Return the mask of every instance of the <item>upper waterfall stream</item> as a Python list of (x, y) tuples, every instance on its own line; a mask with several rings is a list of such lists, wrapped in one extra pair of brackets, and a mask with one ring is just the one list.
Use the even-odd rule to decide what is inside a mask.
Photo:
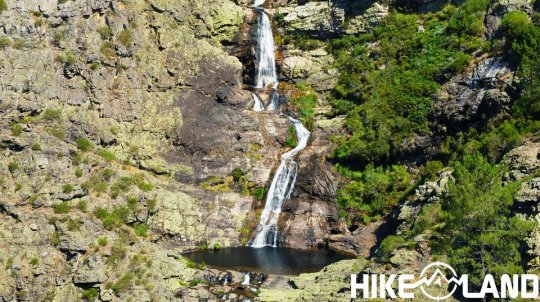
[[(260, 221), (250, 241), (251, 247), (261, 248), (267, 246), (277, 247), (279, 234), (278, 225), (279, 218), (284, 202), (290, 197), (295, 185), (298, 169), (298, 164), (293, 158), (306, 147), (311, 133), (305, 128), (299, 120), (289, 117), (289, 119), (294, 126), (298, 142), (296, 147), (282, 155), (280, 164), (276, 171), (267, 195), (265, 206), (260, 218)], [(255, 88), (264, 88), (269, 84), (278, 84), (276, 68), (274, 39), (270, 19), (262, 8), (256, 8), (256, 13), (258, 14), (256, 32), (256, 83)], [(271, 95), (267, 110), (279, 110), (281, 95), (276, 91)], [(258, 111), (264, 110), (264, 106), (261, 99), (255, 94), (252, 95), (255, 103), (253, 110)], [(262, 1), (257, 0), (253, 6), (257, 7), (265, 3)]]

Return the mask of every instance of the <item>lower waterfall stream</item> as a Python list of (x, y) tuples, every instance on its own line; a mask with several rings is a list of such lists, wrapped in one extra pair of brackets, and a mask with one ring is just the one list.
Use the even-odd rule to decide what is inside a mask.
[[(281, 155), (280, 161), (266, 195), (265, 206), (261, 214), (259, 223), (249, 241), (249, 246), (228, 248), (216, 250), (205, 250), (185, 255), (191, 260), (197, 263), (203, 263), (218, 269), (230, 269), (251, 272), (258, 272), (270, 274), (291, 275), (317, 271), (334, 262), (344, 259), (351, 258), (347, 255), (340, 254), (328, 249), (302, 250), (297, 250), (285, 247), (280, 243), (280, 239), (278, 223), (284, 202), (290, 198), (295, 186), (298, 174), (298, 164), (295, 157), (307, 146), (311, 133), (304, 126), (300, 120), (281, 112), (281, 106), (287, 102), (286, 97), (278, 91), (278, 81), (275, 54), (275, 46), (270, 19), (263, 8), (265, 0), (256, 0), (252, 7), (257, 15), (257, 24), (254, 32), (256, 37), (255, 70), (254, 83), (252, 93), (253, 105), (252, 110), (256, 112), (273, 112), (285, 115), (294, 128), (297, 138), (297, 143), (295, 147)], [(265, 103), (256, 91), (262, 91), (265, 95), (271, 90)], [(242, 284), (249, 285), (249, 273)]]

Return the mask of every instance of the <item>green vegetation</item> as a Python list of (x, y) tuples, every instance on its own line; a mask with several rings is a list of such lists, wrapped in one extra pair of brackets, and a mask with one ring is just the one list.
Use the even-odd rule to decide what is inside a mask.
[(41, 149), (41, 145), (38, 143), (34, 143), (33, 145), (32, 143), (31, 150), (36, 151), (40, 151)]
[(527, 13), (520, 11), (511, 12), (504, 16), (502, 23), (502, 25), (506, 30), (509, 36), (514, 39), (519, 37), (527, 29), (531, 22), (529, 20)]
[[(12, 45), (12, 42), (10, 38), (5, 37), (1, 37), (0, 40), (0, 49), (4, 49)], [(2, 0), (0, 0), (0, 1), (4, 1)], [(0, 13), (1, 15), (1, 11)]]
[(81, 178), (83, 176), (83, 172), (80, 168), (76, 168), (75, 172), (75, 176), (78, 178)]
[(35, 266), (39, 264), (39, 259), (37, 257), (33, 257), (32, 259), (31, 257), (30, 264), (30, 265)]
[(135, 234), (140, 237), (148, 237), (148, 234), (149, 226), (145, 224), (140, 223), (142, 224), (135, 224), (133, 228), (134, 228)]
[(116, 206), (110, 213), (107, 209), (101, 208), (97, 209), (95, 213), (96, 217), (101, 220), (104, 227), (108, 230), (112, 230), (120, 227), (126, 223), (131, 210), (124, 206)]
[(104, 26), (106, 27), (101, 27), (97, 29), (97, 31), (103, 40), (109, 40), (112, 38), (113, 34), (112, 29), (108, 26)]
[(81, 212), (86, 213), (88, 209), (88, 202), (85, 200), (80, 200), (77, 205), (77, 207)]
[(262, 201), (265, 193), (266, 191), (265, 187), (257, 187), (251, 191), (251, 195), (257, 199), (257, 200)]
[(131, 31), (132, 30), (127, 29), (122, 31), (121, 31), (118, 36), (118, 41), (123, 45), (126, 47), (131, 47), (133, 43), (133, 35)]
[(243, 178), (245, 174), (244, 173), (241, 168), (236, 168), (232, 171), (231, 175), (233, 176), (234, 181), (238, 182), (239, 181)]
[(77, 138), (75, 142), (77, 146), (77, 148), (83, 151), (90, 151), (93, 147), (93, 145), (88, 139), (84, 138)]
[(94, 288), (89, 288), (91, 289), (84, 290), (82, 294), (82, 298), (87, 301), (94, 301), (98, 298), (99, 294), (99, 293), (98, 289)]
[(292, 124), (288, 128), (287, 133), (287, 137), (284, 143), (285, 145), (285, 146), (293, 148), (297, 146), (298, 142), (298, 141), (295, 128)]
[(67, 202), (63, 202), (54, 206), (54, 213), (59, 214), (65, 214), (69, 212), (70, 211), (70, 207), (68, 203)]
[(364, 222), (369, 222), (373, 219), (377, 220), (388, 213), (406, 197), (411, 186), (411, 177), (402, 165), (395, 165), (387, 168), (379, 167), (376, 168), (369, 164), (362, 172), (352, 172), (346, 169), (340, 169), (343, 175), (351, 179), (338, 193), (338, 203), (342, 208), (349, 209), (350, 213), (355, 212), (359, 216), (363, 218)]
[(107, 57), (107, 58), (111, 58), (115, 56), (116, 52), (114, 46), (111, 42), (104, 42), (101, 47), (100, 49), (101, 53)]
[(65, 129), (58, 125), (56, 125), (52, 127), (47, 129), (47, 132), (53, 136), (59, 139), (64, 139), (66, 134), (65, 131)]
[(42, 118), (45, 120), (49, 121), (60, 120), (62, 111), (59, 109), (47, 108), (43, 113)]
[(7, 4), (5, 0), (0, 0), (0, 15), (6, 10), (8, 9)]
[(22, 126), (19, 124), (13, 124), (11, 127), (11, 129), (12, 135), (17, 137), (21, 135), (23, 131)]
[[(394, 158), (399, 158), (404, 152), (402, 142), (415, 135), (421, 135), (428, 132), (428, 118), (431, 98), (444, 81), (454, 74), (463, 70), (468, 64), (470, 53), (479, 48), (478, 37), (467, 35), (460, 37), (452, 33), (448, 27), (448, 21), (454, 16), (455, 8), (449, 6), (441, 12), (419, 16), (396, 13), (391, 14), (382, 25), (375, 29), (374, 34), (338, 39), (331, 42), (330, 49), (337, 58), (336, 64), (342, 73), (334, 93), (332, 101), (338, 113), (347, 113), (346, 127), (351, 132), (351, 136), (335, 138), (338, 145), (332, 156), (335, 161), (356, 169), (361, 168), (368, 164), (383, 164)], [(377, 50), (367, 49), (366, 42), (380, 41), (381, 47)], [(418, 22), (422, 22), (425, 30), (418, 31)]]
[(519, 265), (522, 261), (520, 250), (521, 243), (533, 228), (534, 223), (528, 222), (522, 217), (512, 214), (510, 210), (513, 204), (513, 195), (519, 187), (519, 183), (510, 184), (503, 186), (501, 179), (503, 171), (499, 166), (491, 165), (481, 154), (477, 153), (473, 155), (466, 155), (461, 162), (456, 163), (454, 173), (455, 181), (450, 183), (447, 198), (443, 200), (441, 219), (444, 224), (440, 231), (443, 236), (437, 244), (435, 251), (449, 256), (452, 266), (459, 271), (466, 272), (471, 276), (470, 281), (474, 286), (480, 286), (483, 278), (487, 272), (494, 274), (497, 281), (502, 273), (515, 274), (523, 273), (523, 268)]
[(16, 171), (20, 168), (19, 164), (16, 162), (12, 162), (8, 164), (8, 170), (12, 173)]
[(381, 243), (380, 249), (384, 256), (387, 257), (391, 255), (395, 250), (405, 245), (406, 244), (406, 240), (402, 236), (398, 236), (390, 235), (385, 238)]
[(62, 188), (64, 194), (65, 193), (69, 193), (73, 192), (74, 188), (72, 184), (64, 184)]
[(102, 237), (98, 238), (98, 244), (101, 246), (106, 246), (108, 243), (108, 239), (105, 237)]
[(101, 149), (97, 151), (98, 156), (99, 155), (107, 161), (112, 161), (116, 160), (116, 155), (110, 151), (109, 151), (105, 149)]
[[(437, 179), (440, 171), (447, 167), (454, 170), (446, 193), (440, 196), (441, 202), (424, 204), (410, 231), (400, 236), (389, 236), (381, 242), (380, 255), (388, 258), (396, 249), (413, 247), (414, 238), (420, 234), (430, 234), (430, 244), (435, 256), (447, 256), (449, 263), (461, 273), (469, 274), (473, 289), (481, 286), (479, 282), (488, 271), (498, 276), (503, 273), (521, 273), (526, 260), (521, 257), (524, 239), (532, 229), (532, 224), (512, 212), (514, 194), (522, 183), (502, 180), (506, 169), (501, 163), (502, 156), (525, 138), (537, 136), (540, 129), (540, 28), (537, 17), (531, 22), (524, 12), (512, 12), (503, 17), (502, 26), (508, 38), (506, 46), (500, 41), (482, 43), (481, 36), (485, 33), (484, 18), (489, 2), (485, 0), (467, 0), (460, 7), (447, 6), (439, 12), (420, 15), (404, 14), (393, 11), (372, 34), (341, 38), (330, 42), (329, 49), (336, 57), (336, 67), (342, 72), (338, 84), (329, 97), (336, 114), (346, 114), (347, 135), (335, 137), (336, 148), (330, 156), (345, 179), (338, 192), (338, 202), (342, 209), (339, 213), (349, 221), (368, 223), (386, 216), (407, 199), (418, 185)], [(415, 136), (430, 135), (431, 100), (435, 92), (453, 76), (467, 69), (472, 56), (479, 57), (488, 50), (500, 53), (508, 52), (517, 59), (520, 97), (516, 99), (504, 121), (489, 121), (484, 125), (464, 130), (456, 135), (447, 137), (430, 162), (414, 159), (418, 166), (402, 163), (419, 154), (408, 154), (404, 142), (414, 140)]]

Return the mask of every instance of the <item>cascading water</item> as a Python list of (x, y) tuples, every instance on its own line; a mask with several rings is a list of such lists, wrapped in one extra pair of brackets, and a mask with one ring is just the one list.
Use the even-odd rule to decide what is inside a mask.
[(294, 187), (296, 180), (298, 166), (294, 159), (295, 156), (306, 147), (309, 139), (310, 133), (302, 124), (299, 120), (289, 117), (295, 128), (298, 141), (297, 147), (281, 155), (281, 162), (275, 174), (268, 192), (265, 206), (258, 226), (251, 241), (251, 247), (277, 246), (278, 232), (278, 220), (283, 204), (290, 196)]
[(258, 7), (264, 4), (265, 2), (265, 0), (255, 0), (255, 4), (254, 2), (253, 7)]
[(265, 110), (263, 103), (261, 99), (257, 94), (253, 93), (252, 92), (252, 96), (254, 103), (253, 111), (260, 112)]
[[(275, 54), (275, 50), (274, 39), (270, 20), (266, 13), (261, 8), (256, 10), (258, 16), (257, 21), (257, 28), (256, 35), (257, 41), (256, 64), (257, 73), (255, 80), (255, 88), (264, 88), (269, 84), (274, 84), (278, 82), (277, 76)], [(257, 1), (256, 4), (260, 2), (262, 1)]]
[(270, 96), (270, 100), (268, 105), (266, 109), (267, 110), (271, 111), (278, 110), (282, 102), (283, 95), (280, 94), (276, 92), (275, 92)]
[[(281, 155), (281, 162), (275, 174), (268, 192), (264, 209), (261, 215), (260, 221), (258, 226), (250, 241), (250, 247), (261, 247), (270, 246), (277, 247), (278, 243), (278, 222), (283, 204), (290, 196), (292, 192), (296, 181), (298, 165), (294, 159), (296, 155), (306, 147), (309, 139), (310, 133), (302, 124), (299, 120), (289, 117), (295, 128), (298, 143), (295, 148)], [(257, 71), (256, 82), (256, 88), (264, 88), (269, 84), (273, 84), (273, 89), (276, 90), (278, 82), (276, 68), (274, 42), (270, 20), (263, 9), (257, 8), (258, 20), (256, 33), (257, 41), (256, 66)], [(278, 111), (284, 97), (275, 90), (271, 96), (267, 110), (273, 110)], [(254, 111), (263, 111), (264, 107), (258, 95), (253, 93), (254, 105)], [(264, 4), (265, 0), (255, 0), (254, 7)]]

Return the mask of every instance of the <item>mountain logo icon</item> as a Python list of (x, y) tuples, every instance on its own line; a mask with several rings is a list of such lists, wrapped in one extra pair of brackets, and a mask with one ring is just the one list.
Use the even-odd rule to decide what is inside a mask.
[[(451, 266), (443, 262), (437, 261), (426, 266), (422, 271), (420, 275), (420, 280), (416, 283), (421, 285), (421, 289), (424, 295), (427, 297), (437, 301), (441, 301), (446, 299), (453, 295), (457, 289), (458, 285), (457, 273)], [(429, 293), (438, 288), (441, 289), (450, 289), (446, 295), (442, 296), (438, 295), (440, 294)], [(446, 278), (451, 275), (450, 279)]]

